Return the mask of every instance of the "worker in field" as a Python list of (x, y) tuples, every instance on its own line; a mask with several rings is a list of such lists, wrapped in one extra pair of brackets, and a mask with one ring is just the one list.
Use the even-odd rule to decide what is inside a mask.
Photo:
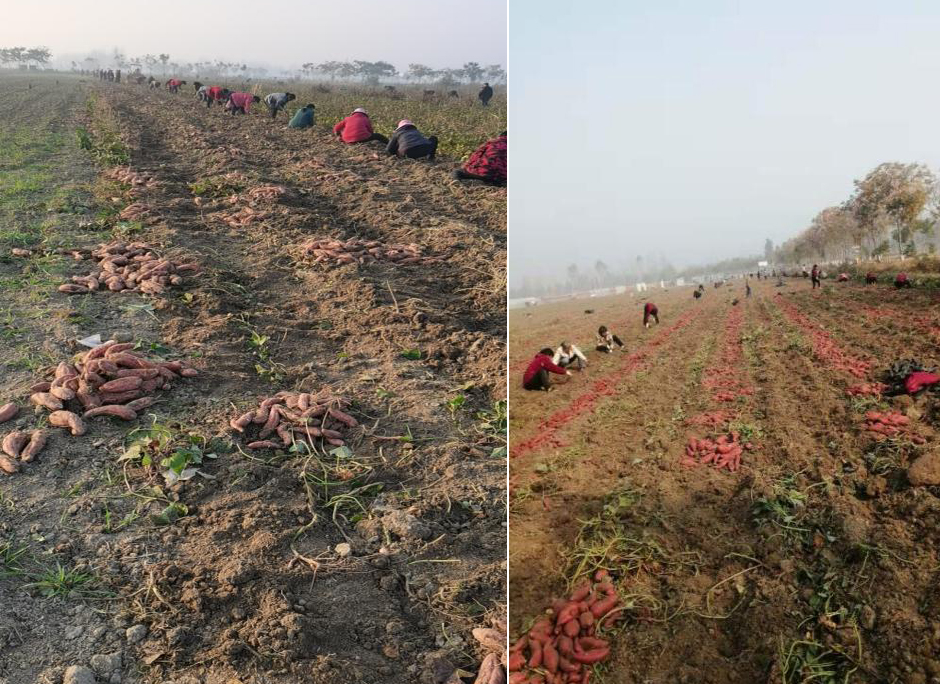
[(229, 94), (225, 107), (226, 110), (231, 112), (233, 116), (239, 114), (249, 114), (251, 104), (261, 102), (261, 97), (245, 92), (233, 92)]
[(481, 102), (483, 106), (488, 106), (489, 102), (493, 95), (493, 90), (491, 86), (487, 82), (479, 92), (478, 97)]
[(847, 273), (840, 273), (837, 278), (837, 282), (847, 282), (849, 281), (849, 277)]
[(487, 184), (502, 187), (507, 184), (507, 132), (503, 131), (499, 136), (486, 142), (474, 151), (465, 164), (454, 172), (453, 177), (459, 180), (480, 180)]
[(587, 359), (578, 347), (568, 341), (563, 341), (556, 350), (552, 358), (553, 363), (563, 368), (570, 366), (574, 366), (579, 371), (584, 369), (587, 365)]
[(309, 103), (297, 111), (289, 122), (289, 127), (299, 129), (312, 127), (315, 122), (315, 104)]
[(218, 86), (211, 86), (207, 88), (205, 100), (207, 108), (210, 108), (215, 101), (222, 105), (226, 104), (231, 93), (228, 89)]
[(201, 102), (205, 102), (208, 98), (209, 86), (199, 84), (200, 87), (196, 90), (195, 94), (197, 99)]
[(745, 281), (746, 291), (746, 298), (750, 298), (752, 293), (752, 291), (748, 281)]
[(202, 82), (198, 81), (194, 81), (193, 83), (194, 93), (198, 94), (199, 92), (205, 88), (204, 84)]
[(371, 120), (365, 110), (361, 107), (355, 109), (351, 114), (340, 121), (333, 127), (333, 133), (345, 143), (350, 144), (373, 141), (378, 141), (384, 144), (389, 142), (388, 138), (374, 131)]
[(703, 293), (701, 289), (695, 289), (693, 292), (693, 296), (696, 300), (697, 299), (701, 298)]
[(544, 348), (535, 356), (528, 366), (523, 376), (523, 388), (532, 391), (542, 390), (550, 392), (553, 388), (549, 373), (565, 376), (570, 376), (570, 372), (554, 363), (552, 359), (552, 349)]
[(820, 273), (818, 265), (814, 264), (812, 267), (810, 274), (812, 285), (812, 289), (816, 289), (817, 287), (821, 287), (820, 282)]
[(898, 289), (907, 288), (911, 288), (912, 284), (908, 277), (906, 273), (900, 271), (897, 275), (894, 281), (894, 287)]
[(388, 143), (386, 149), (387, 154), (414, 159), (426, 157), (434, 161), (438, 144), (438, 138), (434, 136), (424, 137), (413, 122), (407, 119), (402, 119), (398, 124), (395, 131)]
[(651, 302), (647, 302), (644, 306), (643, 320), (643, 324), (647, 329), (651, 327), (650, 319), (652, 319), (657, 325), (659, 324), (658, 309), (656, 305)]
[(290, 102), (296, 99), (296, 95), (288, 92), (282, 93), (271, 93), (264, 98), (264, 101), (269, 110), (272, 120), (275, 119), (277, 112), (283, 109)]
[(605, 326), (601, 325), (597, 332), (597, 341), (596, 350), (600, 352), (609, 353), (613, 353), (613, 348), (615, 344), (624, 351), (624, 343)]
[(866, 284), (873, 284), (877, 282), (877, 277), (874, 273), (870, 272), (868, 272), (867, 274), (866, 272), (865, 280)]
[(171, 79), (166, 82), (166, 89), (170, 92), (175, 94), (178, 93), (180, 86), (185, 85), (187, 81), (176, 79)]

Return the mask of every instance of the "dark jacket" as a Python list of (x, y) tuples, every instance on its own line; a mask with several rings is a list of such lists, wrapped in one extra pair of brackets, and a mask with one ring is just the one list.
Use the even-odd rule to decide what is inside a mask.
[(407, 151), (414, 148), (425, 145), (429, 145), (430, 141), (422, 135), (416, 127), (412, 125), (408, 125), (400, 128), (395, 131), (388, 143), (386, 150), (389, 155), (395, 155), (404, 156)]

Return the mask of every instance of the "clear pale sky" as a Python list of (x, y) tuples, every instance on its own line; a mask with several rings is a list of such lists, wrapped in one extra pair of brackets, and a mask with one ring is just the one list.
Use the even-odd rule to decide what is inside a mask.
[(412, 61), (437, 68), (458, 67), (469, 60), (485, 64), (506, 64), (506, 0), (412, 0), (406, 3), (371, 0), (340, 1), (285, 0), (0, 0), (0, 46), (47, 46), (56, 54), (120, 48), (130, 56), (168, 52), (174, 62), (213, 59), (259, 65), (292, 66), (311, 61), (344, 60), (388, 61), (403, 71)]
[(510, 120), (511, 136), (509, 207), (510, 282), (518, 283), (523, 274), (559, 273), (572, 261), (589, 268), (600, 257), (610, 266), (661, 252), (676, 266), (761, 253), (767, 236), (779, 243), (798, 232), (824, 207), (842, 202), (852, 192), (852, 182), (883, 161), (921, 162), (940, 167), (940, 2), (846, 0), (810, 1), (602, 2), (584, 4), (539, 0), (510, 0)]

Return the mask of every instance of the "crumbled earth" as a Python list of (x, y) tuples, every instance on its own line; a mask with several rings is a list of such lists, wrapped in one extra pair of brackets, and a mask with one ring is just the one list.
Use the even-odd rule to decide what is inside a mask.
[[(29, 387), (58, 361), (82, 349), (75, 341), (93, 335), (137, 342), (148, 354), (184, 361), (200, 370), (133, 422), (95, 419), (81, 438), (55, 428), (43, 453), (15, 475), (0, 478), (0, 683), (43, 682), (269, 682), (442, 682), (457, 672), (474, 673), (486, 654), (470, 632), (505, 612), (505, 190), (451, 180), (454, 159), (418, 162), (384, 158), (377, 143), (343, 147), (322, 127), (300, 133), (256, 114), (235, 118), (197, 105), (194, 99), (138, 87), (49, 77), (4, 77), (0, 138), (8, 153), (0, 161), (0, 329), (6, 342), (0, 356), (0, 404), (17, 401), (22, 411), (0, 430), (31, 429), (43, 420), (28, 404)], [(361, 423), (343, 451), (241, 450), (228, 421), (279, 390), (315, 392), (325, 388), (352, 401), (346, 410)], [(183, 255), (200, 263), (200, 274), (161, 294), (98, 292), (70, 297), (55, 288), (90, 267), (60, 251), (91, 248), (114, 239), (145, 241), (169, 259)], [(323, 236), (419, 245), (423, 253), (449, 257), (433, 264), (310, 264), (301, 253), (305, 241)], [(160, 461), (193, 443), (206, 457), (190, 480), (166, 481)], [(156, 458), (148, 465), (138, 456), (119, 461), (131, 443), (160, 429), (170, 436), (170, 452), (147, 440)], [(225, 222), (223, 215), (248, 208), (240, 222)], [(28, 257), (12, 256), (12, 247), (31, 249)]]
[[(814, 293), (803, 279), (787, 279), (784, 287), (752, 279), (753, 297), (745, 298), (743, 281), (733, 280), (695, 300), (689, 287), (591, 299), (589, 315), (581, 299), (510, 310), (510, 640), (516, 640), (555, 598), (569, 592), (572, 579), (598, 567), (609, 568), (628, 606), (621, 626), (607, 633), (613, 650), (592, 682), (789, 683), (801, 682), (912, 683), (940, 682), (940, 610), (934, 585), (940, 552), (935, 532), (940, 513), (940, 487), (936, 486), (940, 393), (893, 397), (849, 394), (861, 381), (874, 385), (895, 360), (913, 358), (930, 367), (940, 364), (935, 335), (940, 320), (938, 291), (829, 283)], [(534, 353), (567, 338), (588, 352), (589, 367), (548, 393), (523, 391), (520, 376)], [(688, 440), (734, 433), (750, 444), (736, 473), (687, 458)], [(865, 431), (865, 414), (872, 410), (907, 415), (907, 431), (886, 440)], [(593, 352), (594, 335), (601, 324), (625, 341), (626, 349), (609, 355)], [(645, 298), (657, 303), (662, 323), (647, 330), (640, 325)], [(732, 376), (735, 387), (715, 394), (710, 378)]]

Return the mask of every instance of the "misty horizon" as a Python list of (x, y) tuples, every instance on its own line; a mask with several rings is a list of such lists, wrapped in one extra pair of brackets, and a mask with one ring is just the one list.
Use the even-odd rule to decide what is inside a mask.
[[(402, 73), (413, 62), (436, 68), (458, 68), (468, 62), (506, 66), (506, 4), (492, 0), (482, 0), (471, 7), (453, 2), (419, 1), (410, 5), (407, 16), (382, 1), (359, 0), (353, 17), (345, 7), (312, 4), (298, 0), (284, 0), (274, 13), (267, 7), (235, 0), (167, 1), (154, 12), (154, 6), (141, 0), (84, 2), (52, 0), (41, 5), (18, 4), (6, 10), (0, 30), (0, 46), (48, 47), (53, 53), (52, 63), (59, 64), (96, 52), (107, 58), (116, 48), (129, 57), (166, 53), (178, 64), (220, 60), (273, 70), (296, 71), (303, 63), (358, 60), (391, 62)], [(56, 16), (56, 22), (45, 21), (51, 12)], [(439, 28), (454, 25), (452, 31)]]

